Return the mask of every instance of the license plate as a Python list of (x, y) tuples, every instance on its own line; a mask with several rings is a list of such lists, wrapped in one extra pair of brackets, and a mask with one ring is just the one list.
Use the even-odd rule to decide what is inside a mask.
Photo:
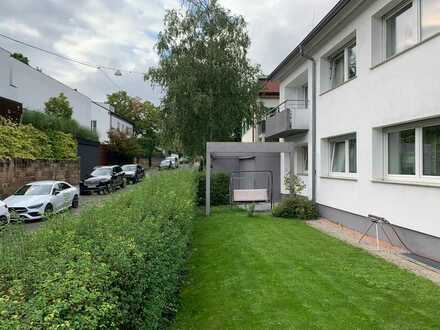
[(94, 188), (98, 185), (93, 184), (89, 184), (89, 185), (86, 186), (90, 188)]

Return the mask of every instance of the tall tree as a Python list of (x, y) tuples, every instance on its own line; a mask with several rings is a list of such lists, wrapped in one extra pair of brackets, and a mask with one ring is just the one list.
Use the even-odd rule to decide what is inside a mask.
[(12, 57), (23, 63), (27, 65), (29, 65), (29, 58), (20, 53), (14, 53), (10, 55), (12, 56), (10, 57)]
[(58, 117), (66, 119), (70, 119), (73, 113), (73, 109), (70, 105), (68, 98), (62, 93), (61, 92), (58, 96), (49, 98), (49, 99), (45, 104), (45, 112), (49, 114), (54, 115)]
[(239, 139), (243, 122), (251, 122), (257, 108), (256, 97), (259, 88), (258, 77), (260, 73), (259, 67), (251, 64), (248, 55), (250, 41), (246, 28), (246, 22), (242, 16), (236, 16), (218, 4), (216, 0), (208, 1), (194, 0), (185, 2), (181, 10), (170, 10), (165, 14), (163, 31), (159, 33), (156, 49), (159, 56), (159, 66), (150, 70), (146, 76), (152, 83), (160, 85), (165, 91), (161, 110), (164, 138), (170, 143), (182, 145), (184, 152), (194, 156), (203, 156), (208, 141), (227, 141)]
[(137, 140), (142, 151), (141, 156), (148, 158), (151, 166), (151, 158), (159, 143), (158, 130), (159, 132), (159, 110), (150, 101), (143, 101), (139, 98), (129, 96), (126, 91), (119, 91), (107, 96), (108, 103), (114, 107), (116, 113), (134, 122), (135, 126), (135, 133), (139, 140)]

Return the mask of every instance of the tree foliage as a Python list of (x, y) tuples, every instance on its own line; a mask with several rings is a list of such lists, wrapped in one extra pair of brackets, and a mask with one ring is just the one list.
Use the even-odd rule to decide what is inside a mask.
[(73, 109), (70, 105), (68, 98), (62, 93), (61, 92), (58, 96), (49, 98), (49, 99), (45, 104), (45, 111), (46, 113), (54, 115), (58, 117), (66, 119), (70, 119), (73, 113)]
[(135, 123), (135, 133), (137, 136), (138, 150), (139, 154), (135, 156), (151, 158), (159, 143), (159, 139), (158, 134), (160, 117), (158, 108), (148, 101), (143, 101), (139, 98), (129, 96), (126, 91), (119, 91), (107, 96), (108, 103), (114, 107), (116, 113)]
[(256, 114), (256, 97), (259, 86), (257, 78), (260, 72), (259, 67), (251, 64), (248, 58), (248, 50), (251, 42), (246, 29), (246, 23), (243, 17), (234, 15), (228, 10), (220, 6), (216, 0), (210, 1), (186, 1), (182, 11), (170, 10), (165, 14), (163, 31), (159, 33), (156, 49), (160, 59), (158, 67), (150, 69), (145, 78), (161, 86), (165, 92), (162, 102), (161, 114), (165, 141), (172, 145), (181, 145), (185, 153), (192, 155), (203, 155), (207, 141), (226, 141), (239, 139), (243, 122), (250, 122)]
[(111, 130), (109, 133), (109, 143), (108, 141), (109, 150), (119, 155), (123, 159), (132, 160), (136, 157), (142, 154), (142, 151), (136, 137), (131, 137), (123, 132), (116, 130)]
[(12, 56), (10, 57), (12, 57), (21, 62), (27, 65), (29, 65), (29, 58), (20, 53), (14, 53), (10, 55)]

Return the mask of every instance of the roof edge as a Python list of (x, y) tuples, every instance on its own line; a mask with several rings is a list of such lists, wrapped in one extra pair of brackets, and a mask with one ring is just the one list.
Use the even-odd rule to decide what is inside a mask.
[(272, 80), (291, 60), (301, 53), (301, 48), (303, 48), (319, 33), (331, 22), (333, 18), (341, 12), (352, 0), (340, 0), (324, 17), (312, 30), (287, 56), (267, 77), (268, 80)]

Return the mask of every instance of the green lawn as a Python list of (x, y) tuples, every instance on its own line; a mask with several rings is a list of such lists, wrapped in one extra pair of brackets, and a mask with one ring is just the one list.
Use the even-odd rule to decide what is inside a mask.
[(427, 281), (333, 238), (321, 233), (299, 221), (284, 220), (262, 215), (251, 218), (244, 212), (218, 208), (210, 218), (201, 218), (196, 222), (192, 254), (188, 267), (189, 274), (182, 289), (182, 304), (174, 325), (175, 329), (397, 329), (440, 329), (440, 288)]

